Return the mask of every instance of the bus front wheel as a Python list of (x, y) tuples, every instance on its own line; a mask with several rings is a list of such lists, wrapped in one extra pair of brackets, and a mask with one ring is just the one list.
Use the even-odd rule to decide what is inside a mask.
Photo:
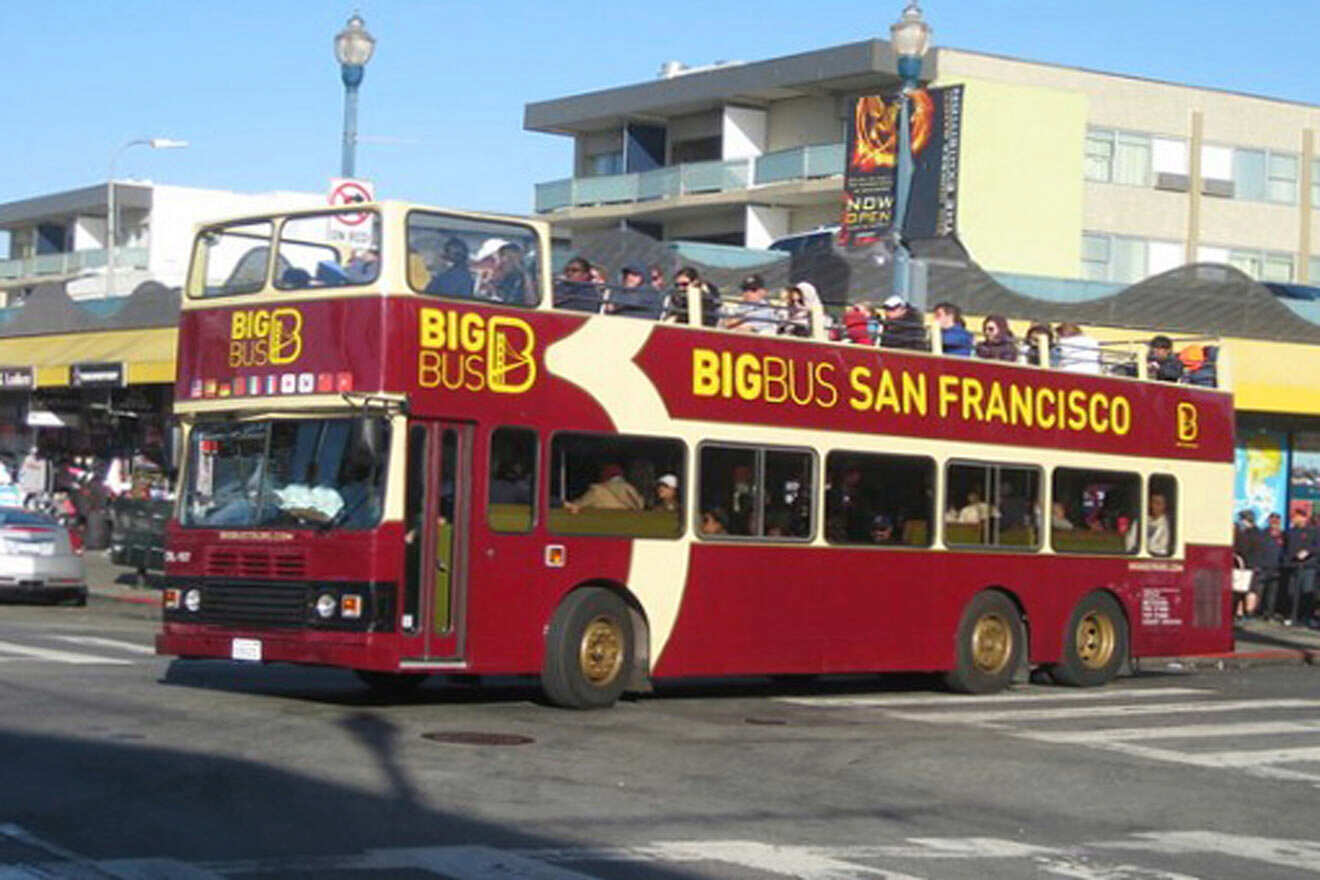
[(1024, 627), (1015, 605), (1006, 595), (995, 591), (986, 591), (975, 595), (963, 612), (956, 636), (956, 666), (946, 674), (945, 680), (950, 689), (963, 693), (976, 694), (992, 693), (1008, 687), (1020, 663), (1025, 643)]
[(1079, 687), (1092, 687), (1104, 684), (1116, 677), (1128, 653), (1128, 632), (1126, 620), (1117, 601), (1107, 593), (1093, 593), (1080, 601), (1073, 612), (1064, 635), (1063, 655), (1061, 661), (1050, 668), (1050, 675), (1057, 683)]
[(580, 709), (604, 708), (613, 705), (622, 694), (633, 659), (633, 631), (629, 609), (617, 595), (607, 589), (592, 587), (577, 590), (563, 600), (552, 619), (547, 632), (542, 677), (542, 687), (549, 702), (560, 707)]

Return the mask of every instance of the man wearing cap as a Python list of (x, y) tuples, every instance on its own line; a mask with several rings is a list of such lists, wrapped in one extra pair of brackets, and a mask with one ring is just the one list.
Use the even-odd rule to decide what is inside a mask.
[(660, 319), (663, 308), (663, 293), (655, 288), (645, 285), (645, 274), (640, 266), (630, 264), (623, 267), (620, 274), (621, 286), (610, 290), (608, 312), (612, 314), (656, 320)]
[(886, 514), (877, 514), (872, 520), (870, 527), (870, 539), (872, 544), (888, 544), (895, 543), (894, 529), (892, 520)]
[(656, 484), (656, 501), (654, 509), (672, 512), (677, 512), (680, 508), (678, 492), (678, 480), (675, 474), (667, 473), (658, 478)]
[(756, 273), (745, 277), (741, 282), (742, 302), (732, 306), (723, 326), (738, 332), (777, 335), (779, 322), (777, 310), (769, 304), (769, 293), (761, 276)]
[(1182, 361), (1172, 353), (1172, 342), (1169, 337), (1162, 335), (1157, 335), (1150, 340), (1147, 356), (1147, 377), (1161, 381), (1177, 382), (1181, 379), (1184, 371)]
[(923, 317), (919, 311), (900, 296), (895, 294), (888, 297), (882, 304), (884, 319), (880, 342), (881, 347), (928, 351)]

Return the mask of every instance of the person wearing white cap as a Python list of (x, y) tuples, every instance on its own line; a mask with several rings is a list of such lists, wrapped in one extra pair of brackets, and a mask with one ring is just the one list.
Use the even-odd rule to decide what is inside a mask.
[(658, 477), (656, 484), (656, 509), (673, 512), (677, 512), (680, 508), (678, 492), (678, 479), (674, 474), (668, 473)]
[(881, 347), (916, 350), (928, 350), (923, 317), (919, 311), (900, 296), (895, 294), (888, 297), (882, 304), (884, 317), (880, 343)]

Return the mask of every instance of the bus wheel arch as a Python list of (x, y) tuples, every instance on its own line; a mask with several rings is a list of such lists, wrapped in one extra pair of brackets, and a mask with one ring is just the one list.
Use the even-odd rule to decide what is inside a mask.
[(645, 617), (635, 597), (619, 584), (606, 581), (591, 581), (579, 585), (563, 596), (547, 624), (541, 680), (546, 697), (552, 704), (567, 708), (587, 709), (610, 707), (626, 690), (647, 688), (648, 628)]
[(989, 587), (974, 594), (964, 606), (955, 635), (955, 666), (945, 674), (945, 683), (954, 691), (972, 694), (992, 693), (1009, 687), (1026, 655), (1027, 631), (1023, 611), (1017, 599), (1008, 591), (998, 587)]
[(1116, 595), (1106, 589), (1096, 589), (1082, 597), (1073, 608), (1065, 628), (1060, 661), (1049, 668), (1052, 679), (1058, 683), (1078, 687), (1095, 687), (1111, 681), (1129, 659), (1130, 645), (1130, 622), (1122, 603)]

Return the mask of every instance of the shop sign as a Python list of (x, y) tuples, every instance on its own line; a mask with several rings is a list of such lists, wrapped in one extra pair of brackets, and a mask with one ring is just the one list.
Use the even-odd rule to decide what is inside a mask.
[(80, 363), (72, 365), (70, 384), (74, 387), (82, 388), (95, 387), (123, 387), (125, 377), (124, 364), (120, 362), (106, 362), (104, 363)]
[(0, 390), (25, 390), (34, 388), (34, 370), (30, 367), (5, 367), (0, 369)]

